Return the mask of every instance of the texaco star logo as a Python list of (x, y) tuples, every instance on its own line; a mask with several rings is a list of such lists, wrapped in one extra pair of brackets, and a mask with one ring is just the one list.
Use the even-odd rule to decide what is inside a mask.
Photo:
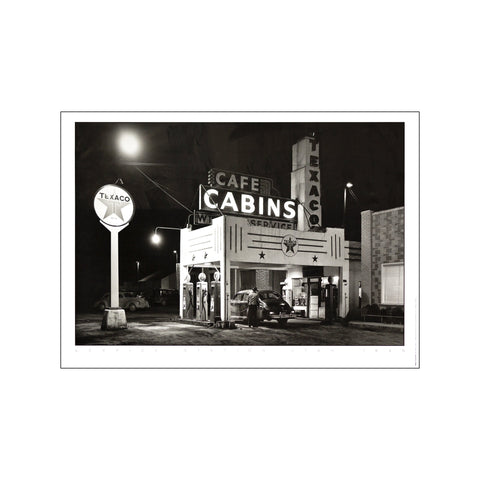
[(129, 193), (122, 188), (116, 185), (105, 185), (96, 192), (94, 199), (94, 208), (97, 215), (104, 224), (115, 227), (127, 224), (133, 216), (134, 212), (134, 203)]
[(298, 249), (298, 243), (296, 238), (292, 235), (288, 235), (282, 238), (281, 245), (282, 250), (285, 255), (290, 257), (293, 256), (297, 253)]

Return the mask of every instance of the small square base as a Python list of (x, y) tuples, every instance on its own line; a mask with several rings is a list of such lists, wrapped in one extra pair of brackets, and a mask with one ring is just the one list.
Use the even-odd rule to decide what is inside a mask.
[(103, 318), (101, 328), (103, 330), (111, 330), (124, 329), (128, 328), (126, 317), (125, 310), (118, 308), (108, 308), (104, 310)]

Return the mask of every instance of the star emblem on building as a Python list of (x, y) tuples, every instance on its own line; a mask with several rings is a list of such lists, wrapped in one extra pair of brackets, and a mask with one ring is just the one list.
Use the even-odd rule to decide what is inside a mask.
[(315, 254), (312, 258), (313, 258), (313, 262), (317, 262), (318, 258)]
[(264, 259), (265, 255), (266, 254), (262, 251), (263, 252), (259, 253), (260, 259)]
[(297, 239), (292, 235), (290, 234), (283, 237), (280, 243), (281, 243), (281, 248), (283, 252), (287, 257), (291, 257), (295, 255), (297, 253), (298, 249), (298, 243)]
[(296, 240), (290, 237), (290, 238), (284, 240), (283, 242), (286, 247), (286, 252), (292, 251), (290, 252), (294, 253), (294, 248), (297, 244)]

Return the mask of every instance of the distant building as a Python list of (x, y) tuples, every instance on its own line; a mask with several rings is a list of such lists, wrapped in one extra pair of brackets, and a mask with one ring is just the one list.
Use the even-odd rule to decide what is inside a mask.
[(377, 304), (381, 306), (404, 306), (404, 227), (405, 223), (404, 214), (404, 206), (387, 210), (375, 212), (369, 210), (361, 212), (361, 272), (362, 306)]

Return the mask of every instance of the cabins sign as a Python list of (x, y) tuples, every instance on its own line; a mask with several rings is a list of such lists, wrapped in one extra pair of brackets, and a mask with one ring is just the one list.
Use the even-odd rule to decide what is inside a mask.
[(199, 209), (220, 212), (227, 214), (254, 217), (265, 217), (279, 220), (286, 222), (296, 223), (297, 219), (297, 205), (295, 200), (278, 197), (261, 195), (252, 193), (247, 193), (218, 188), (210, 188), (202, 185), (199, 190)]

